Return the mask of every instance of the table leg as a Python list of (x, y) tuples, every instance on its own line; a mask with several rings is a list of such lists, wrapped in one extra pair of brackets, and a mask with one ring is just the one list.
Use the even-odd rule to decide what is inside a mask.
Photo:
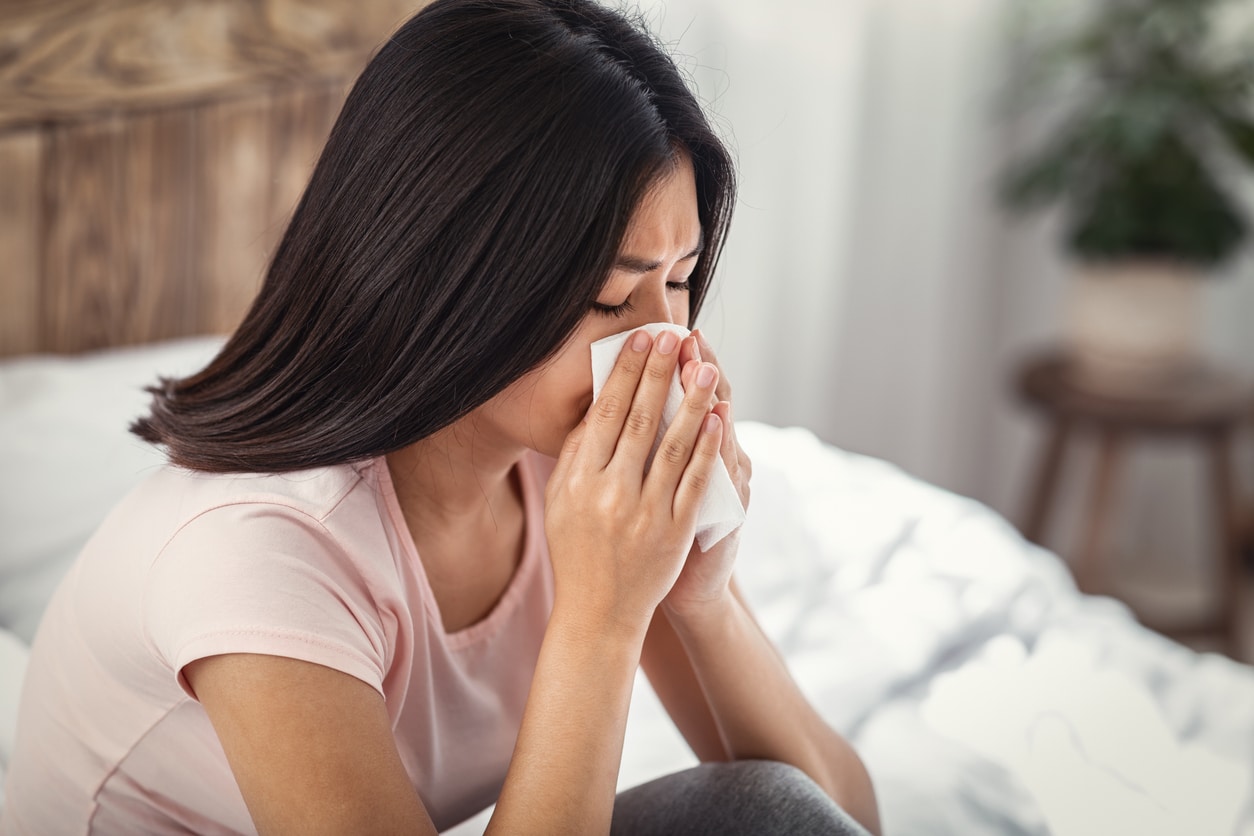
[(1209, 442), (1210, 466), (1219, 535), (1217, 541), (1221, 559), (1218, 582), (1220, 586), (1220, 620), (1231, 656), (1240, 659), (1242, 654), (1241, 620), (1244, 600), (1244, 576), (1239, 531), (1241, 523), (1233, 464), (1233, 440), (1230, 428), (1223, 428), (1212, 432)]
[(1043, 539), (1052, 501), (1055, 495), (1072, 423), (1066, 417), (1057, 417), (1052, 421), (1049, 437), (1036, 467), (1036, 475), (1022, 531), (1025, 539), (1043, 546)]
[(1104, 431), (1100, 433), (1096, 480), (1093, 499), (1085, 525), (1083, 539), (1077, 554), (1074, 571), (1078, 587), (1084, 592), (1090, 594), (1099, 594), (1108, 591), (1108, 577), (1103, 562), (1114, 497), (1115, 474), (1123, 453), (1123, 434), (1115, 431)]
[(1238, 541), (1246, 569), (1254, 569), (1254, 502), (1243, 499), (1239, 496), (1236, 500), (1242, 504), (1239, 515), (1240, 523)]

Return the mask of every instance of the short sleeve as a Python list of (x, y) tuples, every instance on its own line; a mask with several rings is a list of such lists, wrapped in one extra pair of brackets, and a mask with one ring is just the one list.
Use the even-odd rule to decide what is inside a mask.
[(361, 679), (381, 693), (386, 665), (386, 639), (377, 605), (362, 572), (317, 520), (284, 504), (246, 503), (222, 506), (203, 513), (181, 528), (162, 549), (149, 572), (142, 600), (144, 628), (152, 648), (170, 668), (184, 692), (196, 699), (183, 674), (185, 666), (198, 659), (229, 653), (249, 653), (282, 656), (320, 664)]

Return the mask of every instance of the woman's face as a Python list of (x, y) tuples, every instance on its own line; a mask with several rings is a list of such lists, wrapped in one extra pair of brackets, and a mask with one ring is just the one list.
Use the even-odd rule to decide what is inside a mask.
[(488, 421), (507, 443), (513, 442), (556, 458), (567, 435), (579, 424), (592, 402), (591, 344), (599, 339), (652, 322), (670, 322), (688, 327), (689, 295), (686, 282), (694, 269), (703, 244), (692, 163), (686, 154), (680, 154), (674, 169), (657, 182), (644, 199), (629, 225), (616, 266), (597, 300), (597, 308), (589, 311), (572, 337), (552, 360), (521, 377), (475, 412), (479, 427)]

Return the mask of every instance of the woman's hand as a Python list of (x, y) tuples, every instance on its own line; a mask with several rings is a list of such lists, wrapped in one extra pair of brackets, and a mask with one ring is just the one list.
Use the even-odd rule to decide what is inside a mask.
[[(730, 594), (729, 585), (738, 549), (740, 532), (738, 528), (714, 545), (709, 552), (703, 552), (693, 543), (680, 575), (664, 600), (664, 605), (670, 614), (680, 618), (711, 605), (725, 602)], [(680, 354), (681, 378), (686, 393), (693, 393), (697, 372), (703, 363), (721, 369), (711, 402), (713, 413), (719, 416), (723, 427), (720, 454), (744, 507), (747, 511), (750, 495), (751, 462), (737, 441), (732, 417), (731, 388), (719, 365), (712, 348), (698, 330), (683, 341)]]
[(691, 378), (681, 408), (663, 438), (647, 475), (643, 471), (661, 420), (663, 403), (681, 353), (679, 337), (667, 331), (654, 338), (640, 330), (627, 341), (604, 388), (581, 424), (568, 437), (546, 489), (546, 528), (556, 585), (555, 609), (577, 610), (643, 631), (680, 573), (694, 537), (697, 511), (710, 481), (723, 442), (724, 413), (711, 412), (718, 375), (715, 365), (690, 364)]

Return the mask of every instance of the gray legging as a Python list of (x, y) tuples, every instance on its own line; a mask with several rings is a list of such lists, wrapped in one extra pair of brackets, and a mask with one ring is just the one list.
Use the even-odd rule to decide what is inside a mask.
[(613, 811), (611, 836), (686, 836), (739, 834), (756, 836), (826, 834), (837, 836), (867, 836), (867, 831), (839, 807), (803, 772), (787, 764), (761, 760), (708, 763), (646, 783), (618, 794)]

